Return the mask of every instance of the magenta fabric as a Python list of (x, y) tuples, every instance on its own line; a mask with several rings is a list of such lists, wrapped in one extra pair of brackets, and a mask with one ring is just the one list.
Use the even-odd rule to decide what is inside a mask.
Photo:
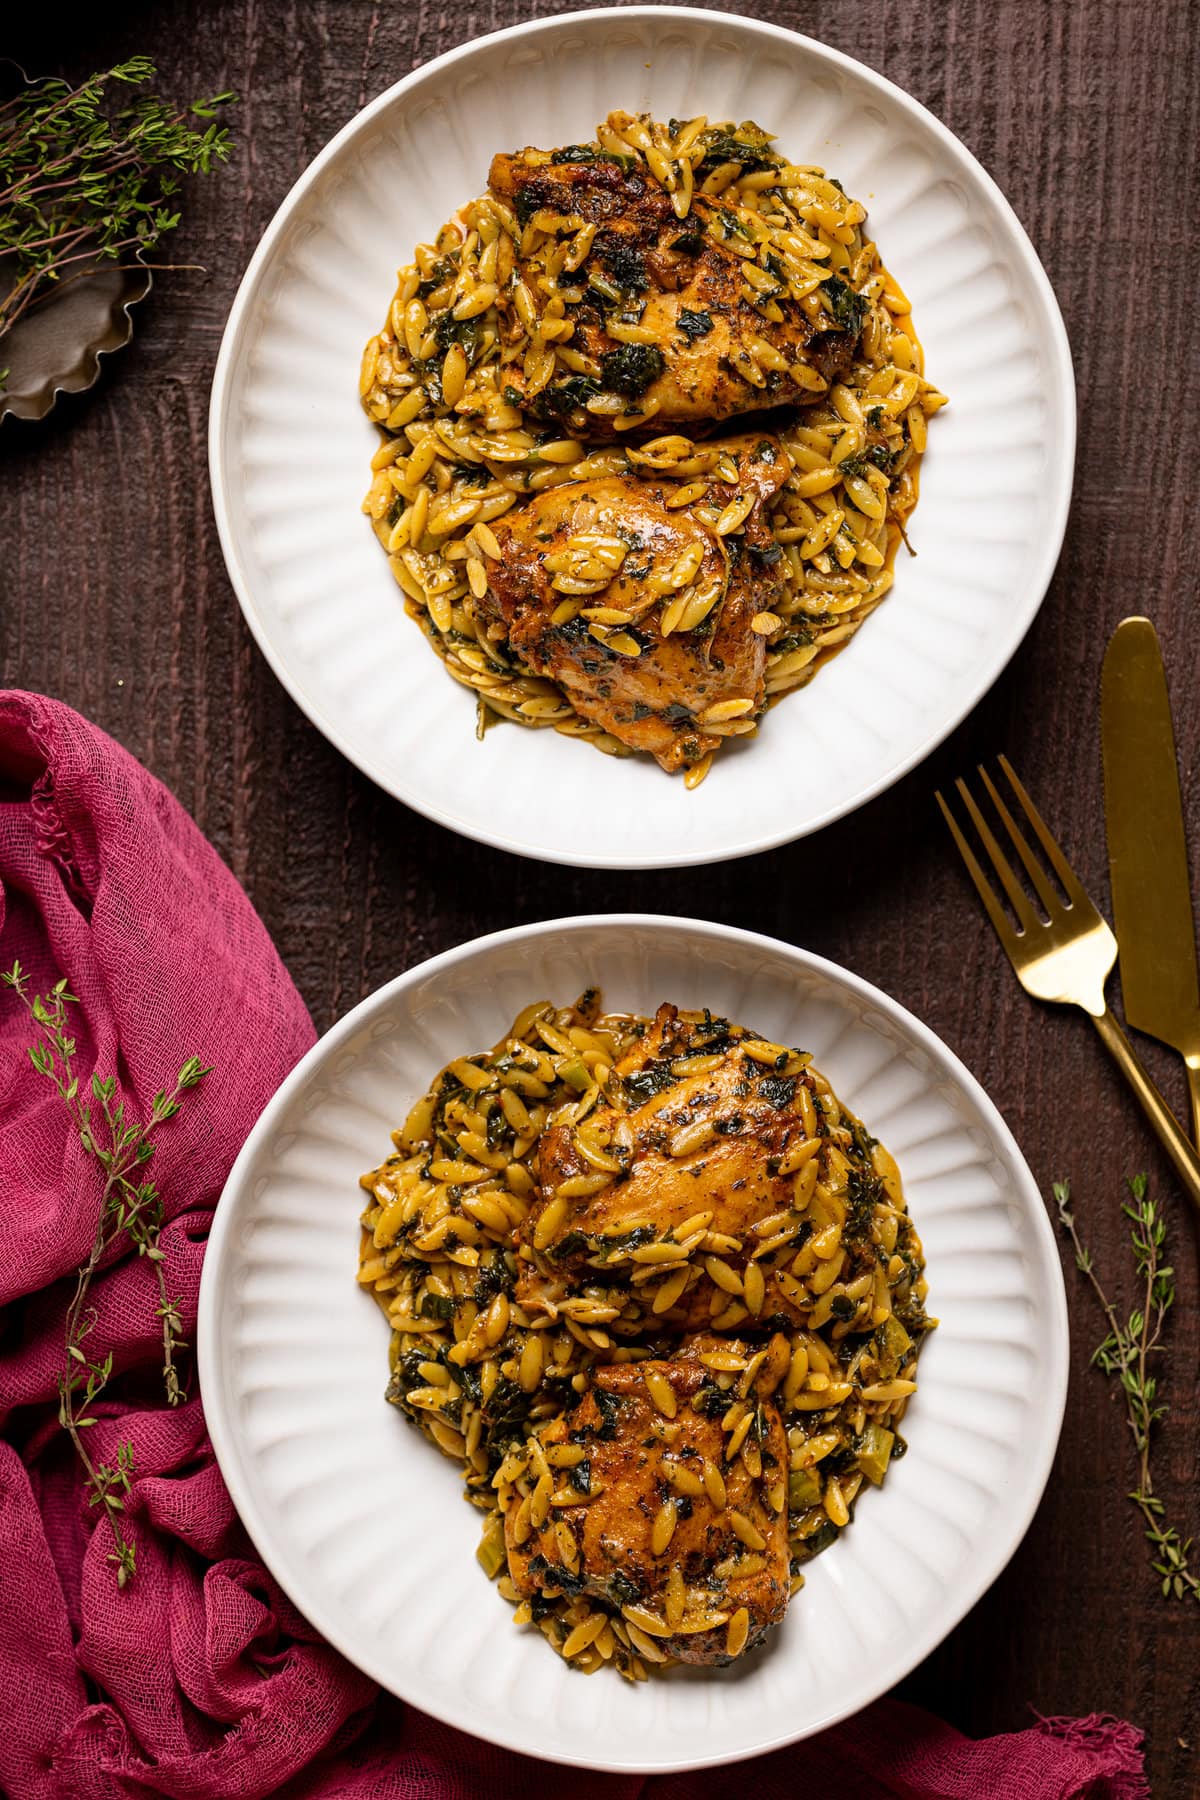
[[(379, 1692), (316, 1635), (263, 1568), (239, 1524), (215, 1464), (196, 1391), (175, 1411), (161, 1399), (153, 1272), (135, 1257), (117, 1257), (95, 1280), (95, 1351), (113, 1350), (117, 1372), (91, 1443), (102, 1460), (131, 1440), (136, 1469), (128, 1515), (137, 1543), (138, 1573), (124, 1593), (116, 1588), (107, 1529), (86, 1506), (77, 1466), (55, 1418), (69, 1275), (89, 1251), (99, 1184), (51, 1087), (28, 1064), (29, 1023), (12, 994), (0, 989), (0, 1426), (0, 1787), (11, 1800), (266, 1800), (526, 1800), (535, 1783), (578, 1800), (743, 1800), (838, 1792), (841, 1800), (914, 1800), (1133, 1800), (1146, 1793), (1138, 1731), (1115, 1720), (1040, 1721), (1029, 1730), (976, 1744), (919, 1710), (888, 1700), (815, 1739), (746, 1765), (678, 1778), (561, 1775), (441, 1726)], [(189, 1053), (215, 1070), (160, 1135), (154, 1173), (166, 1201), (165, 1270), (191, 1338), (206, 1234), (231, 1162), (266, 1100), (314, 1038), (307, 1011), (245, 894), (171, 794), (107, 736), (59, 703), (23, 693), (0, 694), (0, 968), (19, 958), (39, 990), (65, 975), (76, 995), (81, 1068), (118, 1073), (128, 1105), (141, 1110)]]

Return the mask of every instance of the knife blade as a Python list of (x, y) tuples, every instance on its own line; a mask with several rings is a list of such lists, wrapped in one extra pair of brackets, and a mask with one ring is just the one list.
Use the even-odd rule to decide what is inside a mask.
[(1124, 619), (1113, 634), (1104, 657), (1101, 687), (1101, 728), (1108, 852), (1126, 1022), (1177, 1050), (1187, 1062), (1194, 1136), (1200, 1143), (1200, 999), (1189, 867), (1169, 697), (1159, 642), (1153, 624), (1144, 617)]

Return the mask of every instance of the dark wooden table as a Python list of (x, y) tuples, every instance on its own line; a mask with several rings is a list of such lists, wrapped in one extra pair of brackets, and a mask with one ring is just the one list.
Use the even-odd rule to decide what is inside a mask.
[[(1197, 882), (1200, 878), (1200, 639), (1194, 630), (1195, 454), (1200, 435), (1189, 202), (1195, 192), (1200, 84), (1194, 12), (1185, 0), (1123, 6), (1119, 0), (812, 0), (746, 9), (826, 40), (889, 75), (946, 121), (999, 181), (1034, 240), (1058, 293), (1074, 348), (1081, 426), (1075, 502), (1064, 554), (1041, 615), (1016, 659), (974, 715), (932, 759), (862, 813), (791, 849), (703, 871), (618, 876), (538, 865), (468, 843), (408, 812), (345, 764), (286, 697), (248, 636), (223, 567), (210, 506), (204, 438), (209, 384), (223, 324), (240, 275), (274, 209), (305, 164), (358, 107), (414, 66), (470, 36), (557, 8), (503, 0), (388, 7), (365, 0), (196, 0), (188, 6), (137, 1), (76, 16), (68, 33), (54, 9), (26, 6), (8, 23), (6, 48), (34, 72), (82, 75), (134, 51), (155, 57), (163, 91), (184, 99), (231, 87), (240, 94), (231, 164), (190, 189), (171, 260), (202, 262), (207, 272), (166, 274), (94, 393), (61, 405), (47, 424), (0, 432), (0, 679), (63, 698), (112, 732), (179, 794), (248, 888), (322, 1029), (377, 985), (415, 961), (476, 934), (529, 919), (620, 907), (707, 915), (791, 939), (848, 965), (913, 1009), (961, 1055), (1006, 1114), (1042, 1187), (1067, 1174), (1100, 1265), (1131, 1301), (1121, 1178), (1145, 1167), (1168, 1207), (1179, 1290), (1166, 1387), (1172, 1413), (1158, 1457), (1163, 1495), (1182, 1530), (1200, 1528), (1197, 1369), (1200, 1359), (1195, 1238), (1164, 1163), (1093, 1035), (1077, 1016), (1037, 1008), (1020, 993), (958, 868), (932, 804), (932, 788), (983, 755), (1007, 749), (1035, 789), (1091, 891), (1107, 899), (1096, 694), (1105, 637), (1126, 612), (1149, 611), (1166, 643)], [(1050, 1488), (1025, 1543), (989, 1594), (901, 1689), (975, 1736), (1021, 1728), (1032, 1715), (1115, 1711), (1147, 1729), (1156, 1795), (1200, 1791), (1200, 1608), (1160, 1599), (1127, 1491), (1134, 1469), (1118, 1402), (1089, 1364), (1098, 1319), (1068, 1265), (1075, 1354), (1065, 1428)], [(1143, 1042), (1148, 1063), (1181, 1109), (1184, 1086), (1172, 1058)]]

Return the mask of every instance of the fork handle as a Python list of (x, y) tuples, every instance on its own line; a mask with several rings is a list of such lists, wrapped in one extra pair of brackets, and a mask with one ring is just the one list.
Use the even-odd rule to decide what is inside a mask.
[[(1185, 1134), (1157, 1087), (1140, 1061), (1111, 1010), (1106, 1008), (1102, 1014), (1089, 1014), (1102, 1040), (1124, 1075), (1184, 1185), (1191, 1204), (1200, 1214), (1200, 1156)], [(1189, 1070), (1189, 1079), (1194, 1080), (1194, 1072)], [(1192, 1086), (1194, 1104), (1197, 1089)]]
[(1187, 1069), (1189, 1092), (1192, 1113), (1193, 1141), (1200, 1147), (1200, 1063), (1195, 1064), (1189, 1063)]

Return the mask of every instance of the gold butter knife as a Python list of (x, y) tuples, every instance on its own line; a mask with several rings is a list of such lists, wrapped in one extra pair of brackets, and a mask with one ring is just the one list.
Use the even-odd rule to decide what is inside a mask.
[(1200, 997), (1188, 859), (1169, 697), (1158, 637), (1150, 620), (1132, 616), (1117, 626), (1104, 657), (1101, 690), (1101, 725), (1108, 852), (1126, 1023), (1176, 1049), (1186, 1061), (1195, 1138), (1200, 1143)]

